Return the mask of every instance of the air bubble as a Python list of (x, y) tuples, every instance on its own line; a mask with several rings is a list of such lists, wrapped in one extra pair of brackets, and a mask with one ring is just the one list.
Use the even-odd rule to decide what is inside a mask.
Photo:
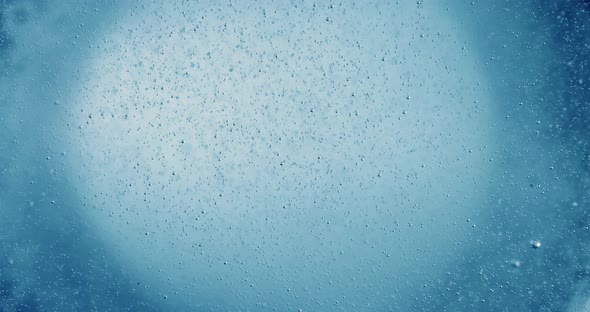
[(514, 259), (510, 261), (511, 266), (515, 268), (520, 268), (522, 264), (522, 262), (518, 260), (517, 260)]

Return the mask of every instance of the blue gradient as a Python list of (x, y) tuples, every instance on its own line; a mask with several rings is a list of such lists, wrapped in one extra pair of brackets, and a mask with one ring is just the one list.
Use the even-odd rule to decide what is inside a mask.
[(0, 50), (0, 311), (285, 311), (583, 311), (588, 308), (587, 216), (588, 194), (588, 9), (584, 2), (558, 1), (542, 7), (533, 2), (461, 1), (394, 3), (247, 3), (70, 1), (61, 3), (27, 0), (0, 2)]

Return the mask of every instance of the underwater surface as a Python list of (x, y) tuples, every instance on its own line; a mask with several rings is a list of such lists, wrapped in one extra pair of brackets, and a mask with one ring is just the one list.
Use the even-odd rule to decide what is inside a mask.
[(586, 1), (353, 1), (94, 1), (0, 0), (0, 312), (30, 311), (590, 311), (590, 95), (590, 4)]

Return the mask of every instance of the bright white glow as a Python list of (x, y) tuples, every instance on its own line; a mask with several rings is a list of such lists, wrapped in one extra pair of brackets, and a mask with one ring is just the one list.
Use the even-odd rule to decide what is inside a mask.
[(484, 78), (479, 74), (467, 44), (437, 6), (407, 1), (403, 4), (315, 5), (171, 5), (166, 3), (137, 7), (105, 33), (77, 91), (69, 135), (76, 161), (72, 163), (81, 195), (87, 199), (86, 213), (135, 277), (175, 304), (231, 307), (324, 310), (395, 305), (432, 279), (459, 249), (462, 237), (472, 229), (491, 169), (490, 113)]

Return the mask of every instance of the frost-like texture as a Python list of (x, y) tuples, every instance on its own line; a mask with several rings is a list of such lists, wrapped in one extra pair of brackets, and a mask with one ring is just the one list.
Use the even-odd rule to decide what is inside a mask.
[(74, 92), (70, 135), (74, 172), (80, 172), (79, 191), (89, 199), (86, 212), (132, 270), (158, 293), (194, 306), (204, 305), (218, 294), (224, 294), (224, 305), (250, 308), (261, 304), (269, 308), (314, 310), (401, 305), (400, 300), (408, 301), (409, 291), (444, 273), (438, 270), (462, 248), (458, 245), (472, 228), (484, 196), (486, 179), (493, 169), (491, 121), (494, 117), (484, 80), (457, 30), (436, 5), (366, 3), (361, 4), (201, 5), (157, 5), (131, 9), (133, 16), (126, 17), (104, 35), (104, 39), (89, 61), (78, 92)]
[(589, 205), (590, 201), (590, 84), (590, 8), (586, 0), (525, 1), (489, 0), (294, 2), (219, 1), (1, 0), (0, 5), (0, 311), (373, 311), (585, 311), (590, 305)]

